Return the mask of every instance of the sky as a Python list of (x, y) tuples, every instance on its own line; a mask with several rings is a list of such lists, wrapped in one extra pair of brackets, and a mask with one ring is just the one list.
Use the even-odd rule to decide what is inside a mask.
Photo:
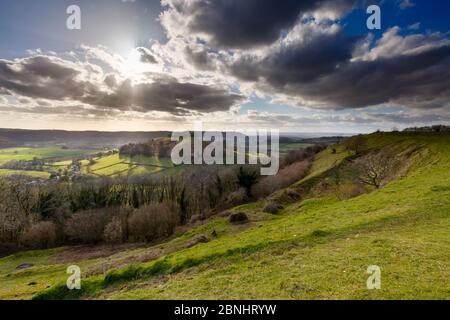
[[(322, 132), (353, 133), (450, 123), (450, 1), (394, 0), (374, 1), (356, 0), (119, 0), (0, 0), (0, 128), (120, 131), (189, 130), (194, 122), (202, 121), (206, 130), (277, 129), (283, 132)], [(372, 4), (380, 6), (381, 30), (369, 30), (366, 23), (370, 15), (365, 11)], [(69, 29), (66, 22), (71, 17), (66, 8), (76, 4), (80, 9), (80, 30)]]

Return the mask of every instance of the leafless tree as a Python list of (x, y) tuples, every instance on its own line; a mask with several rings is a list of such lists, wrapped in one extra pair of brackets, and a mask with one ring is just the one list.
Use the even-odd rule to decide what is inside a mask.
[(354, 161), (354, 166), (357, 171), (359, 181), (367, 185), (372, 186), (378, 189), (382, 186), (382, 184), (390, 175), (394, 174), (395, 168), (397, 167), (398, 161), (392, 153), (388, 151), (381, 151), (381, 152), (369, 154), (365, 156), (359, 158)]

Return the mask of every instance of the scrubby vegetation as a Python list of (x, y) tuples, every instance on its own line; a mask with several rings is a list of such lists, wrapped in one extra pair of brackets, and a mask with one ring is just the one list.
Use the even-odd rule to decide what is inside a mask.
[(244, 166), (214, 167), (202, 166), (186, 169), (178, 175), (165, 175), (129, 178), (101, 179), (80, 182), (31, 185), (21, 179), (2, 181), (0, 185), (2, 199), (0, 210), (0, 252), (6, 253), (27, 248), (50, 248), (55, 246), (87, 244), (137, 242), (150, 242), (171, 236), (177, 227), (204, 220), (224, 210), (256, 200), (284, 187), (305, 176), (313, 157), (321, 148), (314, 147), (299, 151), (291, 151), (285, 157), (279, 174), (269, 178), (260, 177), (258, 166)]

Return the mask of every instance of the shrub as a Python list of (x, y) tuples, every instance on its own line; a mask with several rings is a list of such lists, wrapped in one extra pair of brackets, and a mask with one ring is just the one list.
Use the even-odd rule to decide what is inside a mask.
[(283, 209), (283, 206), (275, 203), (269, 203), (263, 208), (263, 212), (267, 213), (276, 214), (281, 210)]
[(249, 221), (248, 216), (244, 213), (240, 212), (238, 213), (234, 213), (230, 215), (229, 219), (230, 223), (237, 224), (245, 223)]
[(250, 170), (245, 169), (245, 171), (243, 167), (240, 167), (238, 172), (237, 175), (238, 185), (243, 188), (245, 189), (247, 197), (251, 198), (251, 190), (253, 185), (257, 182), (258, 178), (258, 176), (257, 172)]
[(106, 208), (105, 210), (95, 210), (83, 211), (76, 214), (70, 217), (66, 223), (65, 228), (65, 233), (70, 240), (78, 242), (87, 243), (93, 243), (100, 242), (103, 238), (105, 227), (110, 220), (111, 215)]
[(106, 225), (105, 229), (104, 230), (104, 239), (107, 243), (114, 244), (120, 243), (124, 240), (123, 237), (124, 237), (122, 225), (120, 218), (120, 217), (115, 216), (117, 217), (113, 217), (112, 221)]
[(235, 207), (244, 204), (248, 199), (246, 190), (244, 188), (240, 188), (239, 190), (232, 192), (227, 196), (227, 198), (226, 202), (229, 207)]
[(54, 223), (49, 221), (40, 222), (32, 226), (22, 234), (21, 238), (21, 242), (24, 246), (35, 249), (44, 249), (52, 247), (56, 244), (56, 237), (57, 239), (56, 231), (56, 227)]
[(178, 223), (178, 218), (177, 211), (174, 207), (167, 203), (161, 203), (159, 204), (153, 204), (142, 207), (134, 212), (129, 219), (129, 235), (131, 240), (136, 241), (146, 241), (150, 242), (160, 238), (172, 235)]

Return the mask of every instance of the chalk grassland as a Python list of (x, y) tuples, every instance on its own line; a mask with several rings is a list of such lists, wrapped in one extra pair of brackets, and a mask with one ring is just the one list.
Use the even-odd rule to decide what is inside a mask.
[[(392, 148), (399, 153), (414, 151), (410, 159), (412, 165), (409, 171), (380, 190), (347, 200), (341, 200), (332, 195), (312, 198), (289, 204), (277, 215), (262, 213), (264, 201), (233, 209), (249, 215), (251, 223), (246, 225), (231, 225), (226, 218), (215, 218), (202, 225), (157, 245), (132, 247), (62, 248), (42, 251), (26, 252), (0, 259), (0, 299), (168, 299), (450, 299), (450, 140), (448, 135), (430, 135), (377, 134), (367, 137), (366, 149)], [(298, 184), (305, 184), (325, 174), (350, 154), (338, 146), (335, 154), (330, 147), (317, 156), (310, 175)], [(73, 264), (79, 265), (83, 271), (82, 290), (69, 292), (65, 287), (66, 267)], [(380, 266), (382, 273), (382, 290), (367, 290), (367, 268), (372, 265)], [(186, 244), (199, 233), (211, 235), (212, 241), (191, 247)], [(34, 267), (19, 272), (14, 269), (22, 263), (33, 263)]]

